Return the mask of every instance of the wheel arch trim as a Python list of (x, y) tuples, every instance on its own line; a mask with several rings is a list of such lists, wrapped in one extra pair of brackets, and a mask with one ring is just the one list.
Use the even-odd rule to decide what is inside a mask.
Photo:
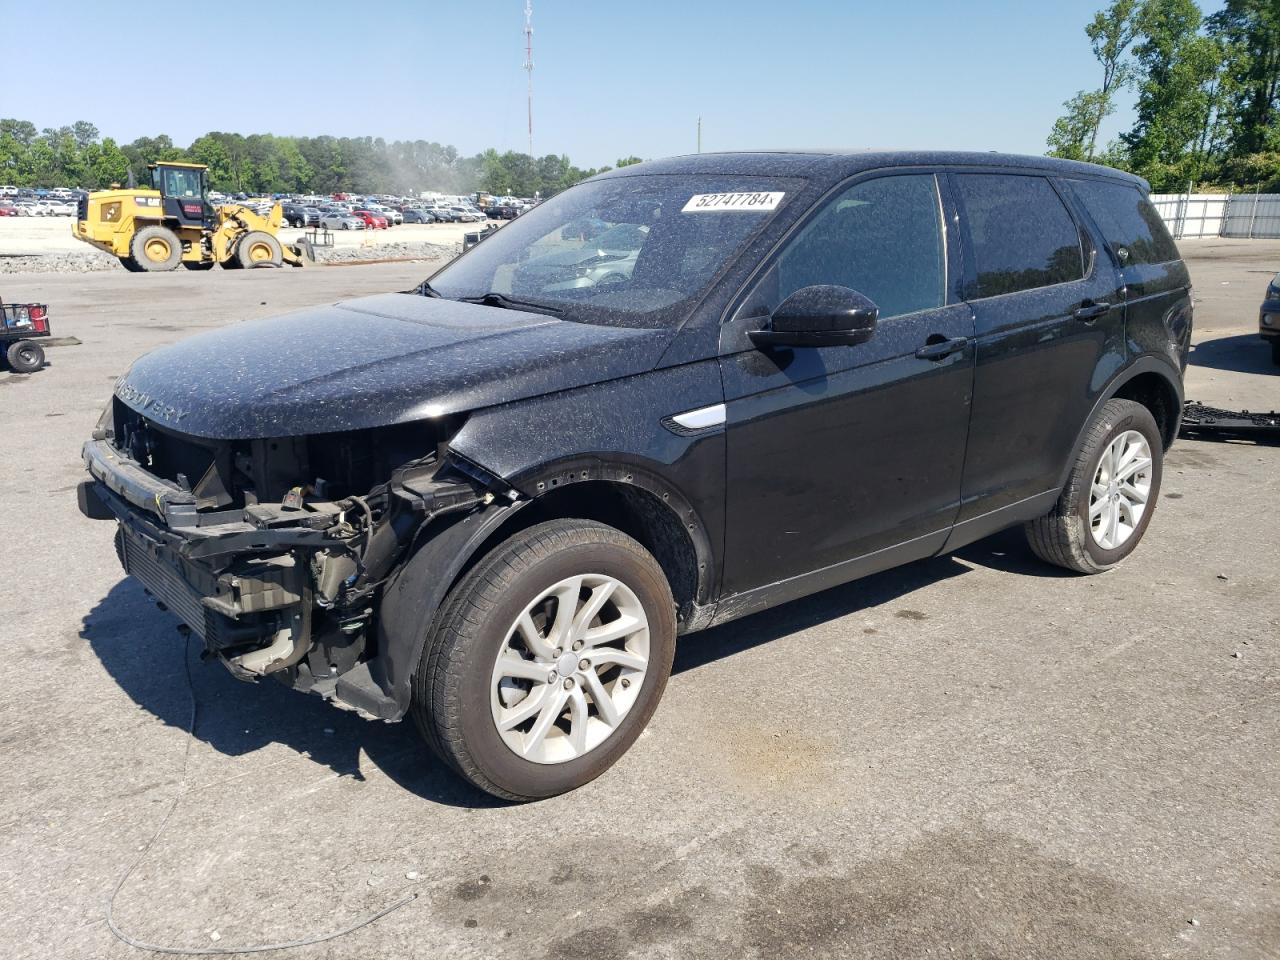
[(716, 575), (713, 550), (704, 523), (687, 499), (657, 473), (637, 465), (577, 457), (543, 465), (507, 481), (523, 495), (517, 500), (501, 499), (442, 526), (428, 537), (385, 586), (377, 615), (377, 655), (370, 663), (372, 679), (394, 706), (388, 719), (401, 719), (409, 708), (412, 677), (436, 617), (449, 591), (478, 557), (484, 546), (520, 520), (524, 511), (547, 502), (545, 498), (572, 485), (605, 483), (644, 492), (680, 523), (696, 560), (694, 597), (681, 628), (686, 632), (709, 624), (715, 606), (710, 601)]
[(1138, 358), (1117, 372), (1099, 393), (1088, 415), (1081, 424), (1068, 456), (1060, 472), (1056, 489), (1062, 489), (1066, 483), (1077, 456), (1082, 448), (1091, 425), (1103, 405), (1108, 401), (1115, 398), (1127, 384), (1145, 374), (1155, 374), (1162, 380), (1174, 398), (1173, 420), (1169, 433), (1169, 443), (1177, 435), (1183, 404), (1183, 391), (1182, 380), (1177, 369), (1166, 359), (1154, 354), (1148, 354)]

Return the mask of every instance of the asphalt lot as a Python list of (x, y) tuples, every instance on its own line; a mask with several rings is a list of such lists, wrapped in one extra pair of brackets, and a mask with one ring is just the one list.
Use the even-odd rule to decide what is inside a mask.
[[(5, 761), (0, 771), (0, 957), (112, 958), (138, 955), (113, 939), (102, 917), (108, 893), (184, 787), (189, 665), (199, 712), (182, 803), (115, 905), (117, 921), (136, 938), (190, 948), (285, 941), (336, 928), (416, 890), (415, 902), (342, 939), (280, 955), (310, 958), (896, 958), (1274, 958), (1280, 954), (1280, 511), (1280, 446), (1180, 441), (1167, 460), (1162, 502), (1144, 543), (1120, 570), (1082, 579), (1035, 562), (1015, 531), (686, 639), (655, 722), (614, 770), (579, 792), (530, 806), (501, 806), (463, 786), (434, 763), (409, 724), (372, 724), (270, 683), (246, 685), (200, 660), (116, 563), (109, 525), (81, 519), (74, 502), (80, 449), (119, 375), (137, 354), (205, 328), (333, 300), (411, 286), (429, 268), (404, 263), (297, 271), (5, 276), (0, 295), (49, 302), (56, 335), (82, 342), (49, 350), (51, 366), (29, 378), (0, 373), (0, 513), (3, 523), (0, 647), (7, 655), (0, 716)], [(1219, 405), (1280, 408), (1280, 374), (1256, 334), (1256, 307), (1280, 260), (1280, 241), (1184, 242), (1200, 301), (1188, 396)]]

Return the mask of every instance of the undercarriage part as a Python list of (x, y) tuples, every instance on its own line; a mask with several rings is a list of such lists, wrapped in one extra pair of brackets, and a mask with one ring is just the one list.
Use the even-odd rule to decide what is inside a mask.
[(311, 644), (311, 630), (312, 608), (310, 591), (305, 591), (303, 601), (291, 615), (286, 626), (277, 631), (273, 640), (268, 646), (229, 658), (231, 664), (251, 674), (262, 676), (294, 666), (306, 656)]
[(1233, 411), (1206, 406), (1189, 400), (1184, 406), (1180, 434), (1189, 437), (1212, 437), (1217, 436), (1259, 439), (1263, 438), (1280, 439), (1280, 412), (1273, 411), (1266, 413), (1251, 412), (1247, 410)]

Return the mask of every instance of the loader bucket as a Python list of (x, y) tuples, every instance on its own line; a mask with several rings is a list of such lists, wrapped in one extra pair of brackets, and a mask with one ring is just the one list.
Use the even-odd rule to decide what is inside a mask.
[(314, 247), (308, 238), (302, 237), (297, 244), (284, 245), (285, 261), (293, 266), (302, 267), (316, 262)]

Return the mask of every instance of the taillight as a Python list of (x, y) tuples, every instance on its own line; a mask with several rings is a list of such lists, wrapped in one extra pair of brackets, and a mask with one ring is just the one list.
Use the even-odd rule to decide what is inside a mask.
[(45, 316), (45, 309), (41, 306), (32, 306), (30, 309), (30, 316), (32, 320), (39, 320)]

